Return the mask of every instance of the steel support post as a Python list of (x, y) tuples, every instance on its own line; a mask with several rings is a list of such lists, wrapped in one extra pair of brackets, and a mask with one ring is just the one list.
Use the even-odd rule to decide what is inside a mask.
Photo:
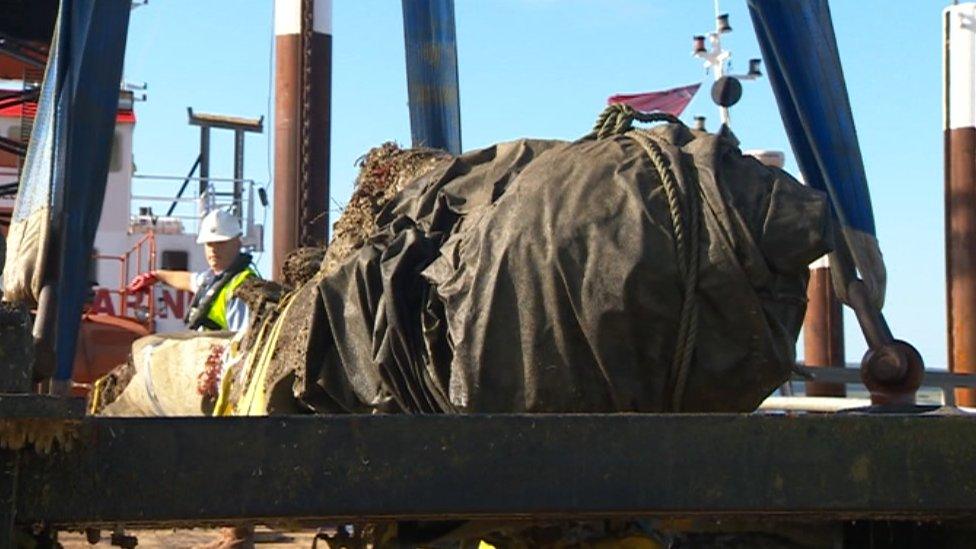
[(275, 0), (275, 82), (274, 149), (273, 213), (272, 250), (273, 276), (279, 280), (281, 276), (281, 268), (285, 255), (298, 245), (298, 227), (295, 219), (299, 193), (299, 165), (301, 74), (301, 0)]
[(242, 199), (244, 171), (244, 132), (241, 128), (234, 131), (234, 145), (233, 206), (235, 215), (242, 217)]
[[(804, 325), (804, 365), (812, 367), (845, 367), (845, 357), (842, 303), (837, 299), (831, 279), (830, 268), (827, 255), (810, 266), (810, 278), (807, 290), (808, 302)], [(843, 384), (816, 382), (806, 382), (805, 391), (808, 396), (835, 397), (842, 397), (846, 395), (846, 389)]]
[(330, 224), (329, 208), (330, 200), (331, 98), (332, 78), (332, 0), (303, 0), (306, 9), (311, 8), (313, 13), (306, 13), (303, 18), (304, 53), (303, 70), (304, 83), (302, 157), (302, 193), (299, 213), (300, 225), (298, 243), (302, 246), (323, 246), (327, 244)]
[(19, 452), (7, 449), (0, 449), (0, 549), (16, 548), (16, 511), (19, 462)]
[[(944, 55), (943, 64), (944, 88), (945, 222), (949, 367), (952, 372), (976, 373), (976, 39), (972, 23), (976, 16), (976, 4), (967, 3), (946, 8), (943, 13), (944, 33)], [(957, 404), (964, 406), (976, 406), (976, 393), (971, 389), (956, 389)]]
[(27, 306), (3, 302), (0, 305), (0, 549), (17, 546), (17, 505), (20, 486), (20, 465), (22, 458), (23, 447), (31, 445), (39, 432), (45, 430), (51, 432), (64, 428), (69, 421), (77, 422), (84, 413), (83, 400), (43, 395), (32, 393), (34, 358), (30, 316)]
[[(199, 157), (200, 161), (199, 170), (200, 175), (199, 186), (199, 192), (198, 196), (202, 198), (206, 194), (209, 183), (210, 169), (210, 128), (204, 125), (200, 127), (200, 152)], [(204, 213), (205, 206), (201, 205), (201, 214)]]
[[(211, 129), (234, 131), (234, 145), (233, 188), (231, 206), (237, 216), (242, 217), (242, 203), (244, 168), (244, 150), (245, 132), (251, 132), (262, 133), (264, 116), (256, 119), (203, 113), (194, 113), (193, 108), (187, 107), (189, 123), (200, 127), (200, 153), (196, 164), (200, 169), (200, 181), (199, 190), (201, 215), (207, 211), (216, 201), (212, 195), (210, 201), (203, 201), (206, 192), (213, 187), (209, 182), (210, 170), (210, 133)], [(178, 192), (182, 194), (183, 188)]]
[[(33, 362), (33, 338), (31, 334), (31, 321), (26, 307), (4, 302), (0, 304), (0, 393), (17, 394), (27, 393), (31, 387)], [(4, 549), (15, 546), (14, 534), (18, 473), (18, 452), (3, 448), (0, 452), (0, 549)]]
[(454, 9), (454, 0), (402, 0), (408, 92), (413, 147), (428, 147), (444, 149), (453, 154), (461, 154), (461, 134), (457, 56)]
[(280, 277), (282, 264), (287, 253), (300, 246), (321, 246), (327, 242), (329, 222), (329, 193), (332, 31), (331, 26), (331, 0), (275, 0), (275, 49), (276, 53), (274, 217), (272, 258), (274, 276)]

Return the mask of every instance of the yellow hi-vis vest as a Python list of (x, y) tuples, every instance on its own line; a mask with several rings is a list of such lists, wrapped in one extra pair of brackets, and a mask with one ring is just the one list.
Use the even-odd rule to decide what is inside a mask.
[(225, 285), (214, 299), (209, 311), (208, 310), (207, 318), (219, 326), (219, 330), (228, 330), (228, 325), (226, 311), (227, 302), (232, 299), (234, 290), (238, 287), (249, 277), (257, 274), (250, 266), (236, 275)]

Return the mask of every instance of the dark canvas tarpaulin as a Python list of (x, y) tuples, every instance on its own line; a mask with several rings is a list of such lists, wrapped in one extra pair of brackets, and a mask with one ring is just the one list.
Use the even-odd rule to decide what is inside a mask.
[[(676, 348), (686, 281), (677, 260), (671, 208), (659, 176), (645, 152), (629, 134), (574, 142), (527, 140), (504, 143), (456, 157), (406, 187), (378, 214), (375, 234), (336, 269), (302, 291), (302, 314), (311, 318), (306, 352), (294, 375), (272, 378), (268, 394), (282, 394), (280, 385), (294, 383), (295, 396), (313, 411), (466, 412), (549, 412), (668, 411), (674, 382), (669, 373)], [(682, 193), (694, 192), (701, 202), (697, 287), (697, 339), (680, 408), (684, 411), (749, 411), (788, 377), (804, 312), (808, 263), (828, 251), (831, 231), (825, 195), (740, 153), (733, 138), (693, 132), (671, 123), (650, 132), (673, 167)], [(270, 402), (269, 412), (286, 408)]]

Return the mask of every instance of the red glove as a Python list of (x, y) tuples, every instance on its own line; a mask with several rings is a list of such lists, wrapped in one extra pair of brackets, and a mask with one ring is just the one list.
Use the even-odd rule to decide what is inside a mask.
[(131, 294), (146, 291), (159, 280), (154, 272), (147, 272), (137, 276), (130, 282), (126, 288), (126, 292)]

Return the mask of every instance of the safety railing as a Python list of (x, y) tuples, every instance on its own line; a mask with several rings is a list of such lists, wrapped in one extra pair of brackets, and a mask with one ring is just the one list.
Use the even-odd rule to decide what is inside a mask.
[[(117, 297), (119, 301), (118, 316), (134, 320), (151, 332), (155, 330), (156, 304), (150, 293), (144, 293), (139, 296), (138, 301), (130, 302), (131, 294), (126, 291), (127, 284), (135, 274), (149, 272), (156, 269), (156, 245), (154, 233), (150, 232), (140, 238), (134, 246), (121, 255), (101, 254), (93, 254), (93, 260), (97, 262), (117, 262), (119, 267), (119, 282), (117, 288), (108, 287), (108, 292)], [(148, 295), (148, 302), (144, 307), (142, 304)]]
[[(833, 412), (870, 406), (869, 392), (863, 382), (860, 365), (855, 363), (849, 363), (844, 367), (810, 367), (798, 362), (792, 377), (779, 389), (778, 393), (767, 397), (759, 407), (760, 412)], [(976, 389), (976, 375), (933, 369), (925, 369), (921, 382), (922, 389), (917, 394), (918, 404), (945, 406), (969, 413), (976, 413), (976, 408), (957, 406), (955, 391), (962, 388)], [(830, 383), (844, 389), (848, 395), (844, 397), (809, 396), (795, 393), (794, 384), (805, 382)], [(851, 391), (856, 395), (852, 398)]]
[(159, 234), (197, 234), (202, 216), (216, 208), (224, 208), (236, 213), (240, 218), (244, 233), (243, 239), (246, 246), (259, 251), (263, 249), (263, 219), (259, 222), (255, 213), (258, 207), (267, 208), (267, 201), (263, 185), (249, 179), (218, 178), (212, 177), (207, 178), (142, 174), (133, 176), (133, 184), (140, 183), (140, 187), (145, 188), (150, 184), (153, 189), (152, 194), (133, 194), (130, 202), (131, 230), (135, 232), (152, 230)]

